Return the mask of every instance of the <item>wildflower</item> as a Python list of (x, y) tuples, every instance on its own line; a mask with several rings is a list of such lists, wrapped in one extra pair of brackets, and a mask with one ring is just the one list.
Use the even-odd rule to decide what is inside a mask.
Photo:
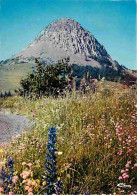
[(131, 164), (131, 160), (127, 162), (127, 164)]
[(135, 162), (134, 167), (137, 167), (137, 163), (136, 164)]
[(25, 131), (21, 133), (24, 135), (26, 135), (28, 133)]
[(129, 178), (129, 175), (126, 175), (123, 177), (124, 179)]
[(3, 194), (4, 190), (1, 186), (0, 188), (0, 192), (2, 192)]
[(0, 154), (4, 152), (2, 151), (4, 150), (0, 149)]
[(8, 160), (7, 164), (9, 169), (9, 183), (12, 184), (13, 173), (14, 171), (13, 170), (13, 166), (14, 162), (12, 158), (10, 157)]
[(123, 85), (123, 89), (126, 89), (125, 85), (124, 87)]
[(25, 166), (26, 164), (26, 162), (22, 162), (22, 165)]
[(22, 183), (26, 183), (28, 181), (24, 180), (23, 179)]
[(31, 167), (32, 167), (32, 163), (29, 163), (28, 166)]
[(32, 183), (33, 186), (36, 186), (36, 182), (34, 180)]
[(15, 140), (17, 138), (14, 136), (12, 136), (12, 139)]
[(68, 79), (68, 82), (72, 81), (70, 80), (72, 79)]
[(28, 185), (32, 185), (32, 181), (30, 179), (28, 182)]
[(29, 188), (29, 186), (27, 186), (26, 185), (25, 190), (28, 190)]
[(71, 84), (69, 84), (68, 87), (71, 88)]
[(30, 188), (29, 187), (28, 192), (33, 192), (33, 190), (34, 189)]
[(96, 81), (94, 80), (96, 79), (91, 79), (92, 82)]
[(28, 171), (23, 171), (21, 175), (21, 178), (22, 176), (25, 181), (30, 175), (30, 172)]
[(53, 194), (57, 191), (55, 189), (56, 177), (57, 179), (56, 170), (56, 157), (55, 152), (56, 136), (56, 129), (52, 127), (51, 127), (48, 134), (49, 142), (47, 143), (47, 147), (48, 153), (46, 155), (46, 167), (45, 167), (48, 173), (47, 173), (45, 177), (47, 188), (47, 194)]
[(28, 195), (33, 195), (33, 192), (29, 192)]
[(63, 153), (64, 152), (59, 152), (61, 151), (57, 152), (58, 155), (62, 155)]
[(21, 137), (20, 133), (19, 135), (16, 135), (16, 138), (20, 138)]
[(14, 193), (13, 192), (9, 192), (9, 195), (13, 195)]
[(119, 180), (122, 180), (124, 178), (121, 176), (119, 176)]
[(129, 164), (126, 164), (126, 168), (129, 168), (130, 167)]
[(17, 183), (18, 177), (19, 176), (14, 176), (13, 179), (13, 183)]
[(125, 171), (126, 170), (121, 170), (121, 173), (124, 173)]

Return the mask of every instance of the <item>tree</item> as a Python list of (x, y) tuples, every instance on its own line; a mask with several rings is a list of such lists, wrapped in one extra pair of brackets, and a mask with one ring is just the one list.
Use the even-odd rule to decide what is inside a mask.
[(45, 96), (50, 96), (50, 95), (54, 96), (58, 96), (59, 93), (63, 92), (64, 88), (66, 87), (68, 83), (67, 81), (67, 77), (70, 76), (71, 70), (71, 66), (68, 65), (69, 59), (67, 58), (68, 59), (64, 59), (57, 62), (59, 63), (52, 65), (46, 65), (44, 68), (42, 65), (38, 60), (39, 59), (35, 59), (35, 61), (37, 64), (36, 69), (37, 67), (36, 73), (30, 73), (27, 78), (21, 80), (21, 85), (23, 89), (23, 94), (26, 96), (34, 94), (38, 97)]

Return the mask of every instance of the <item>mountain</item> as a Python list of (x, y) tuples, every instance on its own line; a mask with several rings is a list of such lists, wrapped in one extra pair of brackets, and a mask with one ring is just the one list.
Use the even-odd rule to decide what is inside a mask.
[[(120, 74), (120, 76), (128, 73), (128, 74), (132, 75), (136, 77), (136, 73), (133, 75), (133, 71), (129, 70), (123, 66), (120, 66), (119, 63), (111, 59), (110, 55), (108, 54), (106, 50), (89, 31), (85, 30), (79, 23), (70, 18), (63, 18), (53, 22), (42, 31), (40, 33), (30, 45), (22, 51), (17, 54), (11, 58), (5, 61), (0, 63), (0, 70), (5, 71), (9, 71), (12, 69), (15, 73), (18, 66), (18, 70), (19, 69), (26, 66), (30, 71), (35, 70), (35, 57), (45, 64), (52, 64), (57, 62), (57, 61), (70, 56), (70, 62), (79, 66), (90, 66), (91, 68), (102, 69), (103, 67), (103, 71), (107, 71), (115, 76), (114, 72)], [(111, 80), (111, 75), (109, 75), (109, 76)], [(4, 70), (1, 68), (4, 67)]]
[(117, 68), (117, 63), (115, 63), (105, 49), (90, 32), (86, 30), (77, 22), (69, 18), (62, 18), (52, 23), (42, 31), (28, 47), (13, 57), (13, 59), (15, 59), (19, 61), (20, 62), (28, 62), (32, 61), (37, 57), (42, 60), (48, 63), (53, 63), (65, 57), (71, 56), (70, 57), (70, 62), (79, 65), (90, 65), (94, 67), (99, 67), (103, 66), (98, 62), (98, 59), (103, 59), (107, 61), (111, 65), (115, 68)]

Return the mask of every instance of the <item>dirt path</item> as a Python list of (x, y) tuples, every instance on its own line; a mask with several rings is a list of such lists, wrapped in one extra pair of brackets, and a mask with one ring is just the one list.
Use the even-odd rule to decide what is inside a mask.
[(29, 128), (32, 127), (33, 123), (29, 121), (30, 120), (26, 117), (18, 115), (12, 114), (4, 114), (0, 112), (0, 143), (7, 142), (11, 141), (12, 136), (15, 136), (20, 134), (25, 128)]

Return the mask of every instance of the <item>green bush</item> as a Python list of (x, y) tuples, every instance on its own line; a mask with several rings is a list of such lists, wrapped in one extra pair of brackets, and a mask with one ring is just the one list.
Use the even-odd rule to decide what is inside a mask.
[(71, 71), (71, 66), (68, 65), (69, 60), (68, 58), (66, 59), (60, 61), (59, 60), (57, 64), (51, 65), (46, 65), (44, 68), (42, 65), (38, 60), (39, 59), (35, 59), (35, 60), (37, 64), (37, 71), (34, 73), (30, 73), (27, 78), (21, 80), (21, 85), (23, 89), (22, 94), (22, 95), (26, 96), (31, 95), (36, 95), (36, 97), (49, 96), (58, 96), (59, 93), (63, 92), (68, 83), (67, 79)]

